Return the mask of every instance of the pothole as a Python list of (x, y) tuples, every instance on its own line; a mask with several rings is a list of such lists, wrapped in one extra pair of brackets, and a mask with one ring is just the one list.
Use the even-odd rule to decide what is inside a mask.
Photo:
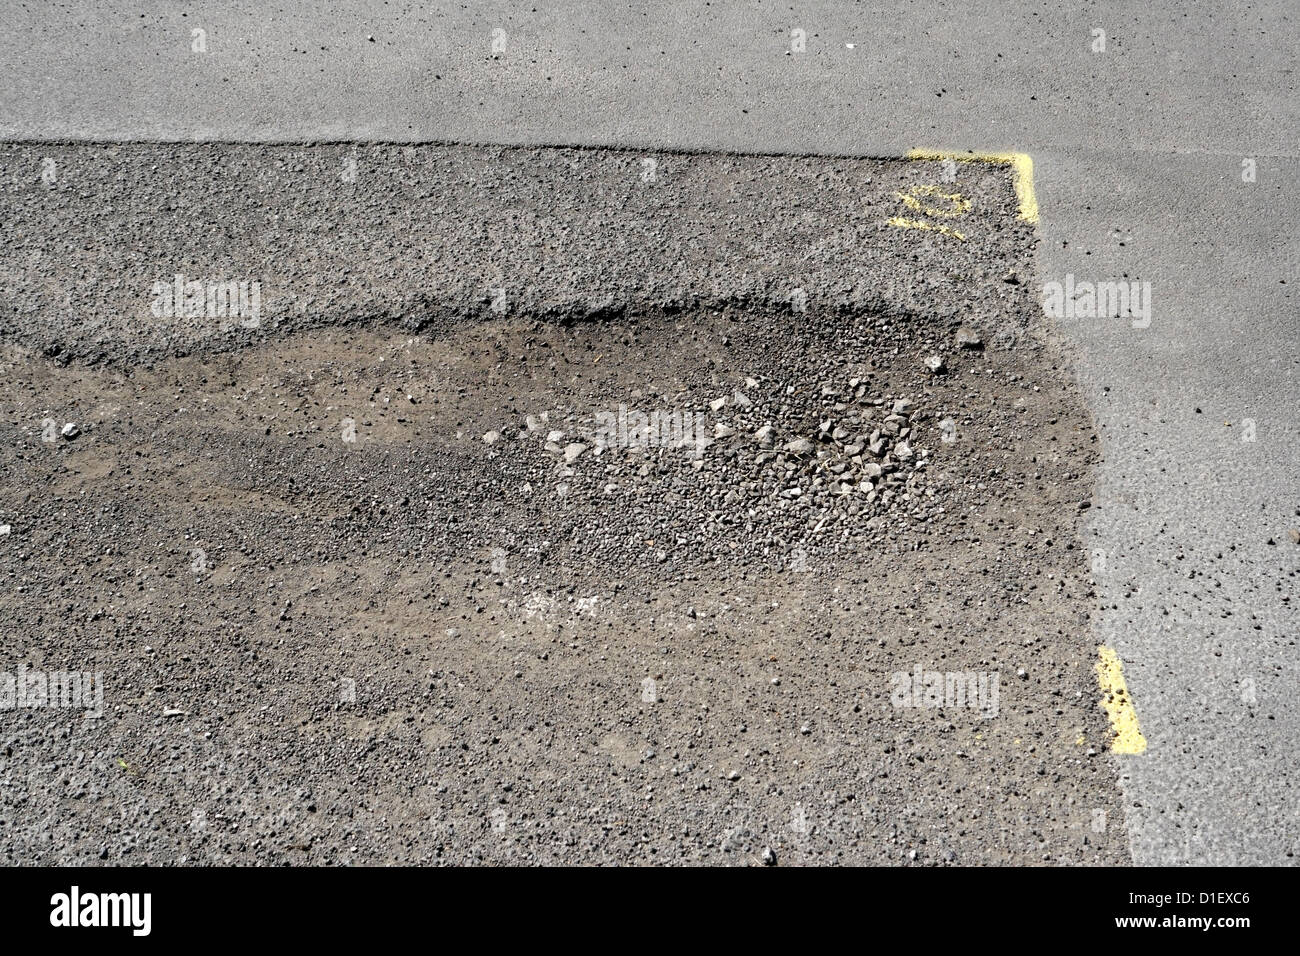
[[(165, 812), (114, 831), (98, 812), (5, 831), (4, 853), (54, 862), (127, 842), (139, 858), (232, 862), (633, 861), (1114, 862), (1127, 854), (1120, 828), (1097, 832), (1096, 811), (1114, 810), (1113, 777), (1093, 756), (1106, 731), (1094, 698), (1087, 570), (1075, 523), (1090, 493), (1094, 435), (1060, 352), (1028, 297), (1033, 243), (1005, 171), (963, 164), (957, 182), (917, 192), (940, 172), (924, 162), (661, 154), (648, 182), (638, 154), (614, 151), (365, 147), (354, 183), (330, 175), (349, 147), (62, 147), (60, 191), (4, 179), (3, 212), (16, 237), (3, 262), (7, 312), (0, 426), (0, 611), (11, 622), (15, 660), (105, 673), (107, 717), (72, 725), (51, 710), (14, 713), (7, 802), (67, 805), (61, 783), (38, 769), (68, 749), (121, 756), (85, 769), (100, 799), (133, 808), (139, 778)], [(207, 284), (192, 315), (152, 316), (155, 282), (261, 282), (258, 323), (207, 314)], [(973, 219), (947, 231), (891, 227), (900, 196), (957, 194)], [(898, 703), (898, 678), (968, 675), (981, 700)], [(7, 147), (3, 162), (22, 165), (32, 147)], [(112, 187), (117, 205), (89, 201)]]

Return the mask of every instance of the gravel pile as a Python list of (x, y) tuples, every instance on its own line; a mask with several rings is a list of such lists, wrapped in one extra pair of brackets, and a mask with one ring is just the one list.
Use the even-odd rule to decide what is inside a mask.
[[(748, 377), (744, 388), (700, 406), (640, 414), (651, 425), (672, 422), (657, 435), (623, 408), (619, 428), (611, 434), (604, 421), (579, 421), (568, 431), (532, 417), (516, 435), (525, 446), (512, 454), (543, 453), (554, 464), (545, 479), (558, 498), (603, 499), (590, 530), (590, 550), (609, 560), (632, 561), (657, 537), (672, 535), (669, 541), (706, 559), (778, 549), (784, 561), (794, 549), (824, 546), (831, 550), (869, 530), (872, 520), (900, 507), (919, 520), (927, 517), (934, 490), (925, 480), (930, 447), (912, 445), (921, 439), (918, 429), (927, 418), (908, 398), (874, 395), (869, 380), (853, 376), (839, 386), (813, 384), (778, 387)], [(667, 561), (668, 551), (658, 547), (654, 559)]]

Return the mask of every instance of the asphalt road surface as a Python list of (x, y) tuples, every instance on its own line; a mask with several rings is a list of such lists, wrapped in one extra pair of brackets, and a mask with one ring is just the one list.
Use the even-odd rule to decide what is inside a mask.
[[(1101, 457), (1083, 535), (1097, 587), (1091, 641), (1120, 655), (1148, 746), (1143, 754), (1113, 756), (1132, 858), (1139, 863), (1287, 864), (1295, 861), (1298, 797), (1296, 601), (1300, 483), (1297, 473), (1297, 162), (1296, 15), (1284, 2), (1256, 3), (1220, 11), (1169, 4), (1130, 4), (914, 3), (902, 10), (858, 5), (580, 3), (402, 7), (369, 1), (296, 12), (243, 3), (195, 4), (170, 14), (99, 3), (93, 11), (6, 2), (0, 54), (8, 75), (0, 97), (0, 134), (9, 140), (307, 141), (386, 141), (580, 145), (884, 157), (914, 149), (1021, 151), (1033, 156), (1040, 220), (1035, 285), (1126, 278), (1150, 283), (1150, 321), (1078, 315), (1058, 321), (1100, 437)], [(105, 206), (121, 200), (105, 187)]]

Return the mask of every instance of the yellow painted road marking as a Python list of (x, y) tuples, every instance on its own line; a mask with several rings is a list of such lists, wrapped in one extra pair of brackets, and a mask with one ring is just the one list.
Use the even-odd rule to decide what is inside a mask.
[(1097, 675), (1103, 695), (1101, 703), (1107, 713), (1115, 736), (1111, 744), (1111, 752), (1119, 754), (1141, 754), (1147, 749), (1147, 742), (1141, 731), (1136, 713), (1124, 679), (1122, 663), (1116, 652), (1110, 648), (1103, 645), (1098, 647)]
[(893, 217), (887, 220), (887, 224), (905, 228), (912, 228), (937, 231), (943, 234), (952, 236), (963, 242), (966, 238), (964, 234), (946, 225), (928, 223), (920, 220), (910, 219), (903, 217)]
[(1020, 218), (1032, 224), (1038, 224), (1039, 214), (1033, 179), (1033, 160), (1028, 154), (1016, 152), (992, 152), (988, 153), (962, 152), (950, 152), (920, 149), (912, 149), (906, 155), (907, 159), (942, 161), (947, 159), (956, 162), (976, 162), (1009, 166), (1014, 172), (1014, 184), (1019, 206)]
[[(940, 186), (925, 184), (912, 187), (908, 192), (896, 192), (897, 196), (909, 209), (934, 218), (954, 218), (962, 216), (971, 209), (973, 203), (958, 193), (945, 193)], [(946, 200), (949, 205), (945, 209), (924, 203), (920, 197)]]

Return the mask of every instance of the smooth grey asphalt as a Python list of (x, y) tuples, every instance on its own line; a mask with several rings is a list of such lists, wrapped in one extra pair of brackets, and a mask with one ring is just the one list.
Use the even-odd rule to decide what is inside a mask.
[[(1300, 526), (1300, 337), (1297, 333), (1300, 99), (1295, 72), (1300, 13), (1284, 0), (1228, 5), (921, 1), (899, 4), (725, 2), (395, 3), (248, 3), (46, 5), (5, 0), (0, 6), (0, 137), (7, 139), (275, 141), (384, 140), (581, 144), (894, 156), (912, 147), (1026, 151), (1034, 157), (1041, 215), (1040, 282), (1130, 277), (1151, 283), (1152, 322), (1144, 329), (1118, 318), (1063, 320), (1101, 433), (1105, 458), (1090, 515), (1099, 610), (1089, 626), (1122, 656), (1149, 750), (1117, 759), (1134, 859), (1139, 863), (1295, 864), (1300, 824), (1300, 660), (1296, 587), (1300, 550), (1288, 533)], [(1254, 160), (1255, 182), (1242, 182), (1243, 160)], [(795, 29), (806, 34), (806, 49), (790, 52)]]

